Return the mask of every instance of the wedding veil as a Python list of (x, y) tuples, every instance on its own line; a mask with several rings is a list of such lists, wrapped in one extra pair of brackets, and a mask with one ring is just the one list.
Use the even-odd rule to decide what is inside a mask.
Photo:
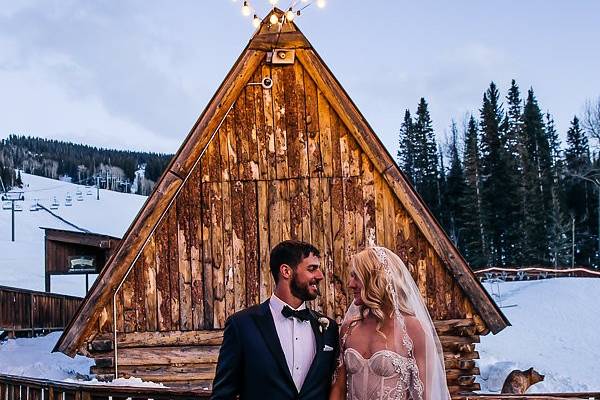
[[(380, 274), (381, 283), (386, 285), (384, 296), (390, 300), (393, 305), (393, 313), (388, 317), (393, 318), (393, 337), (386, 339), (386, 351), (390, 350), (399, 355), (393, 362), (401, 379), (393, 390), (399, 398), (405, 398), (400, 392), (408, 393), (413, 400), (445, 400), (450, 399), (446, 381), (443, 353), (434, 325), (415, 282), (406, 266), (396, 254), (384, 247), (368, 247), (364, 252), (369, 252), (375, 266), (370, 274)], [(353, 302), (346, 313), (342, 327), (342, 342), (343, 347), (352, 331), (352, 326), (370, 312), (366, 305), (357, 306)], [(358, 339), (368, 346), (368, 342), (373, 338), (353, 338), (353, 343)], [(356, 261), (355, 256), (349, 261), (353, 268)]]

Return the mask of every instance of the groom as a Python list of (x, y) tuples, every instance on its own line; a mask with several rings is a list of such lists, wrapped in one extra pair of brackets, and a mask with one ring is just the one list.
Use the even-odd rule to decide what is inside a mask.
[(319, 283), (324, 277), (320, 267), (319, 250), (310, 244), (299, 241), (290, 240), (279, 243), (270, 252), (270, 269), (277, 287), (271, 297), (263, 303), (235, 313), (226, 322), (222, 346), (220, 350), (212, 394), (212, 400), (235, 399), (238, 395), (241, 400), (253, 399), (292, 400), (319, 400), (328, 398), (332, 376), (335, 366), (338, 344), (338, 329), (335, 321), (307, 308), (305, 302), (315, 299), (319, 294)]

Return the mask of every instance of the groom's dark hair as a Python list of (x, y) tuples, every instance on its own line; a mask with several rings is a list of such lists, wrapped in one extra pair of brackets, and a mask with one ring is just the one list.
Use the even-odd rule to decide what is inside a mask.
[(320, 257), (320, 252), (316, 247), (309, 243), (296, 240), (287, 240), (279, 243), (270, 251), (270, 269), (275, 282), (277, 284), (279, 280), (279, 272), (281, 264), (287, 264), (293, 269), (295, 269), (301, 261), (312, 253), (315, 257)]

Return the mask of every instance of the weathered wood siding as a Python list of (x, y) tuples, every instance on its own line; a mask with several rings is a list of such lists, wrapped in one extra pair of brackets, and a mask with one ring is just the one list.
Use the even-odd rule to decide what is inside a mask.
[[(270, 296), (273, 286), (268, 264), (269, 250), (280, 241), (288, 238), (309, 241), (321, 249), (325, 279), (322, 285), (322, 295), (312, 306), (340, 321), (348, 305), (345, 289), (348, 256), (370, 244), (383, 245), (397, 252), (406, 263), (418, 285), (434, 320), (466, 320), (474, 335), (485, 330), (469, 302), (407, 212), (298, 60), (294, 65), (276, 66), (265, 63), (256, 70), (250, 81), (259, 83), (264, 75), (273, 77), (273, 89), (264, 89), (259, 85), (247, 85), (185, 183), (134, 265), (117, 296), (117, 331), (126, 335), (138, 334), (144, 348), (126, 349), (119, 353), (119, 364), (143, 376), (138, 366), (152, 365), (162, 378), (191, 379), (200, 375), (207, 381), (215, 367), (217, 344), (200, 349), (193, 338), (172, 346), (150, 349), (156, 341), (144, 341), (145, 334), (156, 339), (166, 335), (221, 329), (227, 317), (237, 310), (263, 301)], [(112, 331), (112, 308), (110, 304), (98, 321), (99, 338), (107, 339)], [(169, 364), (181, 369), (178, 374), (160, 369)], [(448, 355), (461, 353), (448, 341)], [(457, 366), (454, 380), (465, 374)], [(472, 353), (474, 348), (461, 348), (464, 353)], [(97, 356), (110, 358), (110, 351)], [(98, 373), (109, 371), (98, 367)]]

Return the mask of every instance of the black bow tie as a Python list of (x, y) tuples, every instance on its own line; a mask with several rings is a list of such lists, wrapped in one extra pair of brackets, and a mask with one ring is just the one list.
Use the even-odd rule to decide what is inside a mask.
[(301, 321), (309, 321), (311, 318), (311, 314), (309, 309), (305, 308), (301, 310), (294, 310), (288, 306), (286, 305), (285, 305), (282, 310), (281, 312), (284, 317), (288, 318), (292, 317), (297, 319)]

